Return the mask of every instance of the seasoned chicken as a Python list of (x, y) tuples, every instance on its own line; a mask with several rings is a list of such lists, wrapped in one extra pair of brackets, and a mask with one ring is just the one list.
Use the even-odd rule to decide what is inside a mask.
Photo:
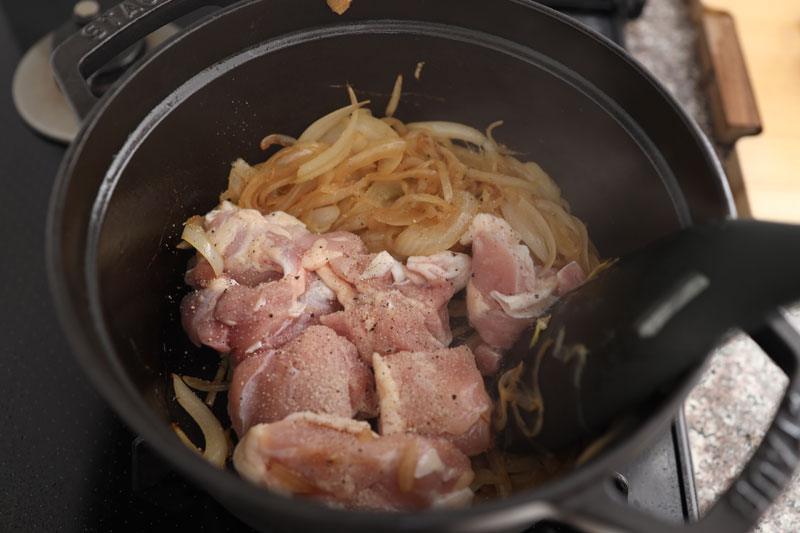
[(422, 437), (414, 434), (398, 434), (379, 436), (371, 430), (368, 423), (334, 416), (298, 412), (279, 422), (253, 426), (239, 443), (233, 455), (234, 466), (243, 477), (270, 490), (288, 495), (300, 495), (338, 507), (379, 510), (408, 510), (432, 507), (454, 507), (468, 505), (474, 497), (469, 487), (473, 475), (468, 458), (446, 440)]
[(315, 274), (302, 271), (295, 277), (288, 277), (250, 287), (222, 278), (216, 278), (206, 287), (188, 295), (182, 303), (182, 319), (184, 328), (195, 343), (204, 344), (220, 351), (231, 353), (231, 362), (234, 366), (256, 353), (278, 348), (305, 330), (308, 326), (319, 324), (321, 315), (335, 311), (340, 308), (335, 296)]
[[(231, 355), (231, 363), (235, 366), (253, 354), (277, 348), (301, 333), (310, 325), (319, 324), (319, 317), (340, 309), (335, 295), (316, 274), (303, 268), (301, 262), (304, 255), (321, 236), (309, 232), (301, 222), (286, 213), (276, 212), (264, 216), (255, 210), (238, 208), (228, 202), (204, 216), (205, 233), (211, 243), (222, 254), (224, 269), (220, 276), (216, 276), (208, 261), (201, 256), (194, 268), (187, 272), (186, 279), (196, 290), (185, 297), (181, 306), (183, 326), (192, 341)], [(355, 234), (334, 235), (330, 240), (341, 248), (348, 246), (359, 252), (367, 251)]]
[(520, 238), (505, 220), (489, 214), (477, 214), (473, 220), (469, 230), (461, 240), (462, 245), (472, 245), (472, 274), (467, 286), (467, 311), (469, 320), (486, 344), (475, 351), (483, 375), (493, 375), (499, 366), (502, 351), (511, 347), (526, 327), (537, 317), (543, 315), (558, 298), (579, 284), (586, 277), (581, 268), (574, 262), (567, 265), (560, 271), (537, 271), (528, 248), (520, 242)]
[(321, 244), (321, 238), (303, 260), (304, 267), (316, 271), (334, 292), (345, 310), (322, 317), (322, 323), (351, 340), (357, 347), (360, 355), (367, 364), (372, 365), (372, 354), (377, 351), (382, 354), (405, 350), (433, 350), (448, 346), (452, 340), (446, 305), (455, 292), (463, 288), (469, 275), (471, 261), (467, 255), (449, 252), (428, 257), (411, 258), (405, 266), (386, 252), (376, 254), (338, 253)]
[(410, 432), (427, 436), (446, 438), (469, 457), (485, 451), (490, 446), (490, 417), (492, 405), (471, 351), (465, 345), (457, 348), (415, 352), (407, 351), (383, 355), (376, 352), (373, 356), (373, 364), (380, 402), (381, 415), (379, 424), (381, 435)]
[[(229, 202), (223, 202), (220, 207), (207, 213), (204, 218), (205, 233), (211, 243), (224, 258), (224, 276), (246, 286), (252, 286), (284, 277), (297, 275), (300, 266), (300, 259), (315, 236), (306, 229), (304, 224), (292, 216), (282, 212), (275, 212), (265, 216), (256, 210), (239, 208)], [(208, 261), (201, 257), (195, 267), (186, 273), (186, 282), (195, 288), (204, 287), (215, 275)]]
[(417, 351), (434, 350), (447, 346), (452, 338), (448, 325), (443, 323), (437, 310), (408, 297), (396, 290), (372, 292), (359, 295), (342, 311), (323, 316), (321, 322), (354, 343), (362, 359), (372, 367), (372, 354), (378, 352), (384, 354), (407, 350)]
[(377, 416), (377, 402), (373, 374), (359, 358), (354, 345), (325, 326), (312, 326), (280, 349), (261, 352), (241, 363), (235, 369), (228, 394), (228, 410), (235, 432), (241, 437), (254, 424), (276, 422), (293, 413), (304, 411), (335, 415), (348, 418), (361, 414), (364, 418)]

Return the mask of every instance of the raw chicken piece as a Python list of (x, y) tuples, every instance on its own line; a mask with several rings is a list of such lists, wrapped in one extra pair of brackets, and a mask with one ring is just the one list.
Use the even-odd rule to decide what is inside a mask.
[(426, 436), (446, 438), (469, 457), (485, 451), (490, 446), (490, 419), (492, 406), (472, 353), (466, 345), (457, 348), (423, 352), (401, 352), (385, 355), (377, 353), (373, 354), (373, 365), (380, 403), (380, 433), (384, 435), (411, 432)]
[[(279, 347), (299, 334), (309, 325), (318, 324), (320, 316), (340, 309), (335, 294), (319, 276), (327, 274), (335, 278), (326, 265), (332, 258), (364, 255), (367, 251), (362, 241), (352, 233), (336, 232), (320, 235), (308, 232), (299, 220), (283, 212), (276, 212), (263, 216), (256, 210), (240, 209), (227, 201), (206, 215), (204, 223), (207, 237), (223, 256), (224, 273), (217, 279), (207, 260), (201, 256), (194, 268), (187, 272), (186, 281), (199, 290), (186, 297), (182, 307), (184, 328), (196, 344), (206, 344), (220, 351), (231, 353), (231, 363), (235, 366), (250, 355)], [(304, 261), (319, 271), (319, 275), (304, 268)]]
[(454, 252), (444, 252), (430, 256), (417, 256), (409, 258), (405, 266), (385, 251), (377, 254), (352, 255), (332, 259), (330, 266), (335, 274), (354, 288), (356, 293), (363, 293), (395, 289), (407, 296), (438, 309), (447, 303), (454, 293), (464, 288), (470, 275), (471, 261), (468, 255)]
[(587, 274), (583, 270), (577, 263), (573, 261), (563, 267), (556, 273), (557, 283), (556, 291), (555, 292), (557, 296), (562, 296), (580, 286), (586, 278)]
[(235, 369), (228, 394), (228, 412), (237, 435), (242, 436), (254, 424), (276, 422), (293, 413), (305, 411), (335, 415), (350, 418), (360, 413), (368, 417), (377, 416), (377, 400), (373, 375), (359, 357), (354, 345), (325, 326), (312, 326), (279, 349), (259, 353), (238, 365)]
[(221, 352), (230, 352), (229, 339), (230, 328), (215, 318), (215, 311), (221, 296), (236, 283), (224, 278), (217, 278), (209, 282), (207, 288), (191, 292), (181, 301), (181, 314), (182, 324), (190, 339), (197, 346), (203, 344)]
[(304, 267), (318, 272), (327, 285), (336, 293), (345, 310), (325, 317), (322, 322), (355, 343), (362, 358), (371, 366), (373, 352), (387, 353), (403, 350), (432, 350), (449, 345), (452, 339), (446, 305), (456, 290), (463, 288), (470, 271), (470, 259), (467, 255), (447, 252), (429, 257), (418, 257), (409, 262), (412, 268), (403, 265), (386, 252), (375, 254), (350, 254), (330, 252), (318, 242), (303, 258)]
[[(236, 365), (258, 349), (262, 351), (278, 348), (304, 331), (307, 327), (318, 324), (323, 315), (336, 311), (339, 307), (331, 291), (312, 274), (302, 273), (297, 280), (290, 278), (266, 284), (257, 295), (257, 299), (252, 306), (248, 306), (243, 302), (252, 301), (252, 294), (241, 303), (234, 300), (229, 308), (232, 313), (238, 313), (242, 310), (252, 309), (245, 319), (233, 326), (230, 336), (231, 352), (231, 364)], [(297, 294), (303, 288), (297, 289), (293, 285), (299, 282), (307, 275), (308, 279), (304, 284), (306, 291)], [(219, 312), (217, 317), (224, 321), (226, 317)], [(224, 296), (220, 301), (220, 305), (227, 303)]]
[(573, 262), (557, 272), (552, 269), (537, 274), (528, 248), (520, 243), (520, 238), (505, 220), (488, 214), (479, 214), (474, 218), (469, 230), (461, 240), (464, 245), (472, 244), (472, 276), (467, 285), (467, 308), (469, 320), (488, 346), (480, 350), (482, 371), (490, 372), (500, 365), (491, 360), (503, 349), (510, 348), (535, 317), (540, 316), (561, 296), (579, 284), (586, 277), (581, 268)]
[(502, 350), (491, 346), (485, 343), (481, 343), (475, 348), (474, 353), (476, 365), (482, 376), (492, 376), (496, 374), (499, 369), (503, 356), (504, 355)]
[(372, 355), (375, 351), (383, 354), (406, 350), (416, 351), (433, 350), (448, 346), (452, 338), (447, 322), (443, 322), (437, 310), (408, 297), (395, 290), (389, 291), (371, 292), (359, 295), (343, 310), (321, 317), (320, 322), (329, 327), (355, 344), (362, 359), (371, 367)]
[(302, 271), (294, 277), (290, 277), (249, 287), (224, 278), (216, 278), (205, 288), (187, 295), (182, 303), (182, 319), (184, 328), (192, 341), (198, 344), (204, 344), (224, 353), (231, 352), (231, 363), (234, 367), (258, 351), (267, 351), (281, 346), (312, 325), (319, 324), (322, 315), (336, 311), (339, 307), (334, 295), (316, 275)]
[(198, 289), (184, 298), (181, 307), (184, 328), (193, 342), (207, 345), (221, 352), (231, 352), (231, 362), (234, 366), (256, 351), (276, 348), (303, 331), (307, 326), (319, 323), (319, 316), (339, 309), (334, 295), (315, 273), (310, 274), (300, 266), (303, 254), (320, 237), (309, 232), (299, 220), (283, 212), (276, 212), (263, 216), (256, 210), (239, 208), (228, 202), (223, 202), (220, 207), (208, 213), (204, 219), (205, 235), (223, 257), (224, 272), (217, 278), (207, 260), (198, 254), (198, 262), (186, 275), (186, 282)]
[(473, 475), (468, 458), (447, 441), (406, 434), (379, 436), (372, 431), (368, 423), (327, 415), (296, 413), (280, 422), (253, 426), (237, 446), (233, 458), (236, 469), (244, 478), (278, 493), (289, 495), (297, 494), (338, 507), (379, 510), (408, 510), (432, 507), (455, 507), (469, 505), (473, 495), (469, 487)]
[(497, 301), (481, 291), (470, 281), (467, 287), (467, 312), (469, 321), (487, 344), (494, 347), (506, 349), (511, 347), (524, 329), (531, 323), (531, 319), (522, 317), (518, 318), (511, 316), (505, 312)]
[(363, 242), (357, 235), (347, 232), (333, 232), (325, 234), (310, 234), (300, 238), (300, 244), (307, 250), (302, 259), (302, 266), (308, 270), (314, 270), (338, 258), (357, 257), (368, 253), (367, 249)]
[(340, 303), (346, 307), (357, 294), (395, 289), (412, 298), (438, 309), (447, 303), (454, 293), (464, 288), (469, 277), (471, 261), (468, 255), (454, 252), (444, 252), (430, 256), (411, 257), (405, 266), (385, 251), (377, 254), (368, 254), (363, 244), (355, 234), (337, 232), (321, 236), (303, 257), (302, 266), (308, 270), (317, 271), (329, 287), (336, 292)]
[[(209, 240), (222, 255), (224, 263), (224, 275), (243, 285), (252, 286), (284, 277), (296, 275), (300, 268), (300, 259), (313, 240), (308, 238), (312, 235), (298, 219), (280, 211), (265, 216), (256, 210), (239, 208), (226, 201), (206, 215), (204, 221), (205, 232)], [(195, 288), (204, 286), (215, 276), (208, 261), (200, 257), (196, 266), (186, 274), (186, 281)]]

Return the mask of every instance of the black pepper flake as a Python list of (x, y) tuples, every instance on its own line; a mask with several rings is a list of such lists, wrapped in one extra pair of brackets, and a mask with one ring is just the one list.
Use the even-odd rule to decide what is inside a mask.
[(296, 280), (298, 280), (300, 276), (298, 275), (293, 278)]
[(457, 395), (456, 394), (452, 394), (452, 399), (455, 400), (457, 399)]
[(311, 314), (310, 312), (310, 317), (312, 317), (312, 319), (315, 315), (315, 314), (313, 311)]
[(269, 318), (273, 318), (273, 314), (271, 312), (269, 315)]

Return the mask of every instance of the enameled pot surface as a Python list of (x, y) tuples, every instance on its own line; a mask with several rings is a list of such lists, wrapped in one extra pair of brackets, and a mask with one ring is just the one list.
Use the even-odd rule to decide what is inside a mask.
[[(238, 156), (255, 163), (268, 157), (257, 148), (261, 137), (274, 132), (296, 134), (317, 117), (347, 103), (344, 86), (350, 83), (378, 114), (386, 104), (396, 74), (403, 73), (407, 82), (397, 115), (404, 120), (454, 120), (482, 129), (498, 119), (505, 123), (494, 135), (525, 158), (536, 161), (553, 177), (603, 256), (619, 256), (690, 223), (730, 216), (733, 210), (724, 176), (700, 131), (663, 89), (617, 46), (551, 11), (528, 2), (493, 2), (491, 14), (482, 1), (356, 2), (342, 18), (330, 13), (323, 3), (253, 0), (237, 4), (196, 24), (138, 66), (95, 106), (64, 161), (52, 198), (48, 240), (49, 269), (57, 306), (75, 352), (94, 382), (125, 420), (165, 457), (255, 527), (335, 527), (350, 530), (501, 531), (519, 529), (544, 516), (569, 518), (577, 514), (570, 503), (648, 445), (667, 425), (698, 372), (693, 373), (639, 413), (640, 423), (593, 462), (540, 488), (466, 510), (392, 514), (351, 512), (329, 509), (259, 491), (230, 472), (219, 472), (185, 449), (167, 426), (173, 416), (166, 376), (172, 370), (207, 373), (217, 355), (191, 346), (182, 331), (177, 316), (188, 253), (175, 250), (184, 220), (213, 207), (226, 184), (229, 165)], [(412, 76), (418, 62), (425, 61), (419, 81)]]

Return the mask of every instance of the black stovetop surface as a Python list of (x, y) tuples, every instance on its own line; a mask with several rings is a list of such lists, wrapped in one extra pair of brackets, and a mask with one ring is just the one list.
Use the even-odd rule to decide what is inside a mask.
[[(174, 473), (153, 488), (133, 490), (131, 480), (133, 434), (98, 395), (75, 361), (57, 322), (47, 286), (44, 262), (44, 232), (49, 193), (65, 148), (38, 136), (24, 124), (14, 109), (10, 92), (12, 74), (23, 53), (37, 40), (67, 19), (73, 2), (0, 0), (0, 187), (4, 200), (0, 213), (4, 247), (0, 270), (0, 328), (3, 338), (0, 353), (3, 380), (2, 433), (0, 440), (0, 531), (50, 532), (55, 531), (131, 531), (180, 529), (198, 532), (250, 531), (245, 526), (202, 491)], [(661, 516), (677, 520), (696, 516), (693, 481), (684, 474), (689, 468), (685, 429), (679, 422), (643, 458), (634, 458), (623, 472), (630, 484), (630, 502)], [(594, 15), (585, 19), (590, 24), (603, 26), (616, 25), (608, 17)], [(535, 531), (553, 530), (540, 525)]]

